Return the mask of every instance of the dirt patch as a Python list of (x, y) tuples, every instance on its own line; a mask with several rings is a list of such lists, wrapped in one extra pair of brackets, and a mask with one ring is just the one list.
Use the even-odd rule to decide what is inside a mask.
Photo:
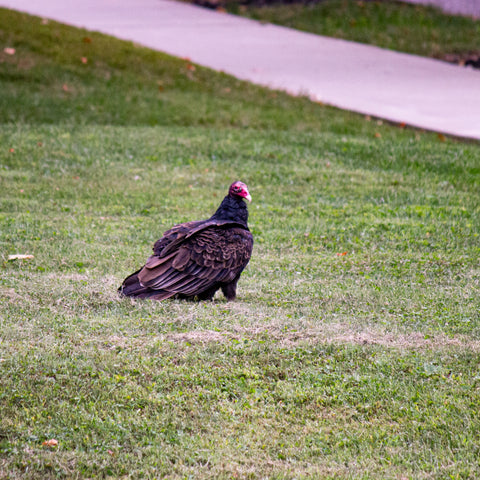
[(194, 331), (182, 333), (178, 333), (165, 335), (164, 339), (167, 341), (178, 342), (184, 342), (192, 344), (205, 343), (212, 343), (210, 342), (220, 343), (236, 337), (229, 332), (220, 332), (208, 330), (200, 331)]
[(0, 297), (8, 300), (9, 303), (16, 304), (22, 303), (26, 304), (30, 302), (37, 303), (30, 296), (27, 292), (17, 293), (17, 291), (13, 288), (4, 287), (0, 287)]
[(420, 332), (414, 332), (406, 334), (388, 332), (371, 328), (360, 331), (354, 331), (343, 325), (339, 324), (331, 324), (319, 334), (325, 337), (324, 340), (331, 343), (345, 343), (361, 345), (378, 345), (401, 349), (430, 349), (455, 347), (479, 350), (480, 346), (480, 342), (472, 340), (466, 337), (449, 337), (442, 334), (430, 335)]
[(85, 274), (74, 273), (64, 274), (52, 273), (50, 273), (44, 276), (48, 279), (54, 279), (59, 282), (64, 281), (70, 280), (73, 281), (87, 281), (89, 280), (89, 276)]
[(22, 300), (22, 296), (17, 293), (16, 292), (14, 288), (6, 288), (2, 287), (1, 289), (0, 287), (0, 296), (5, 297), (12, 301), (18, 300)]
[(418, 350), (431, 349), (442, 349), (454, 347), (480, 351), (480, 341), (475, 341), (463, 336), (451, 337), (440, 334), (431, 336), (420, 332), (405, 334), (395, 333), (378, 330), (372, 327), (360, 331), (352, 329), (349, 325), (341, 324), (330, 324), (318, 329), (311, 329), (293, 332), (286, 332), (275, 327), (264, 326), (257, 328), (234, 327), (232, 331), (226, 331), (220, 332), (208, 330), (174, 333), (163, 336), (163, 340), (174, 342), (185, 342), (190, 344), (207, 343), (213, 342), (220, 343), (234, 340), (241, 341), (246, 339), (257, 340), (268, 338), (285, 347), (293, 347), (303, 344), (315, 344), (328, 343), (362, 345), (377, 345), (399, 349), (414, 349)]

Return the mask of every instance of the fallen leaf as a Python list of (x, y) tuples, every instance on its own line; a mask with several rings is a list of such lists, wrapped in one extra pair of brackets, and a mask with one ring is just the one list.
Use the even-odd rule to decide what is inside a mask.
[(188, 63), (187, 65), (187, 69), (191, 71), (195, 71), (196, 69), (196, 67), (192, 64)]
[(339, 256), (343, 256), (347, 255), (348, 252), (340, 252), (342, 253), (338, 253), (335, 255)]
[(15, 254), (13, 255), (9, 255), (8, 257), (8, 261), (18, 260), (33, 259), (34, 257), (33, 255), (23, 254)]
[(84, 37), (82, 41), (84, 42), (82, 43), (92, 43), (92, 39), (89, 37)]
[(404, 128), (406, 127), (406, 123), (405, 122), (401, 122), (400, 124), (399, 122), (399, 126), (400, 128)]
[(5, 54), (10, 55), (14, 55), (16, 52), (15, 48), (7, 47), (5, 47), (3, 51), (4, 51)]
[(69, 89), (67, 84), (63, 84), (62, 89), (63, 91), (68, 92), (69, 90)]
[(320, 96), (315, 95), (313, 94), (309, 96), (309, 100), (317, 104), (322, 105), (323, 105), (323, 103)]
[(445, 135), (444, 135), (440, 133), (439, 132), (438, 137), (441, 142), (445, 142), (446, 140), (446, 139)]
[(14, 148), (10, 148), (9, 151), (10, 153), (14, 153), (15, 151), (15, 149)]
[(43, 145), (43, 143), (42, 142), (38, 142), (37, 145), (38, 147), (42, 147)]
[(374, 138), (381, 138), (381, 134), (378, 132), (376, 132), (374, 136), (376, 137)]
[(83, 57), (82, 56), (81, 61), (83, 64), (87, 64), (88, 60), (86, 57)]
[(159, 91), (162, 92), (164, 91), (164, 86), (163, 85), (159, 85), (158, 88)]
[(55, 439), (50, 439), (43, 442), (42, 445), (48, 447), (57, 447), (58, 445), (58, 441)]
[(116, 455), (115, 454), (112, 450), (108, 450), (107, 453), (112, 456)]

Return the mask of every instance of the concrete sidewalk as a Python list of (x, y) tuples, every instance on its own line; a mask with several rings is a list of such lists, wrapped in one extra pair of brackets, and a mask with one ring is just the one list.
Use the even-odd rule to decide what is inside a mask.
[(297, 94), (309, 95), (315, 101), (405, 124), (462, 137), (480, 139), (480, 72), (430, 59), (399, 53), (370, 46), (310, 34), (204, 9), (188, 4), (166, 0), (72, 0), (67, 2), (60, 0), (0, 0), (0, 5), (129, 40), (181, 57), (189, 57), (192, 61), (255, 83)]

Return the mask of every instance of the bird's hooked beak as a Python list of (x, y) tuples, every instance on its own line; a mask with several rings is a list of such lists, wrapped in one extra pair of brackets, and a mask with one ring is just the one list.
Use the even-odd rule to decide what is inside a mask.
[(247, 200), (249, 201), (247, 202), (251, 202), (252, 200), (252, 198), (250, 194), (248, 193), (246, 197), (243, 197)]

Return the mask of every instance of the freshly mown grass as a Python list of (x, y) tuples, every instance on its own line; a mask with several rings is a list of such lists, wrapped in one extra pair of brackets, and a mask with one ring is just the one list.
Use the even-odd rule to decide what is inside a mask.
[[(0, 64), (0, 256), (0, 478), (379, 478), (478, 478), (480, 375), (480, 193), (480, 149), (477, 143), (464, 143), (412, 130), (396, 128), (279, 93), (267, 91), (203, 69), (185, 68), (185, 62), (104, 37), (2, 10), (1, 42), (17, 50)], [(242, 178), (251, 188), (250, 224), (255, 240), (254, 255), (240, 282), (238, 302), (228, 303), (219, 295), (213, 303), (131, 301), (117, 297), (116, 289), (124, 277), (142, 264), (159, 235), (176, 222), (209, 217), (223, 197), (230, 181)], [(97, 46), (101, 61), (76, 65), (81, 48)], [(34, 254), (29, 261), (7, 261), (9, 254)], [(107, 86), (100, 72), (108, 70), (116, 82)], [(169, 89), (158, 90), (158, 78), (169, 79)], [(76, 85), (72, 96), (61, 88)], [(53, 438), (59, 446), (42, 445)], [(22, 68), (24, 56), (33, 62)]]
[(316, 3), (273, 4), (262, 6), (254, 5), (240, 5), (234, 0), (227, 0), (226, 8), (233, 13), (238, 13), (259, 20), (278, 24), (312, 33), (364, 43), (409, 53), (443, 59), (464, 58), (471, 54), (480, 54), (480, 22), (470, 17), (450, 15), (430, 6), (414, 5), (393, 1), (322, 0)]

